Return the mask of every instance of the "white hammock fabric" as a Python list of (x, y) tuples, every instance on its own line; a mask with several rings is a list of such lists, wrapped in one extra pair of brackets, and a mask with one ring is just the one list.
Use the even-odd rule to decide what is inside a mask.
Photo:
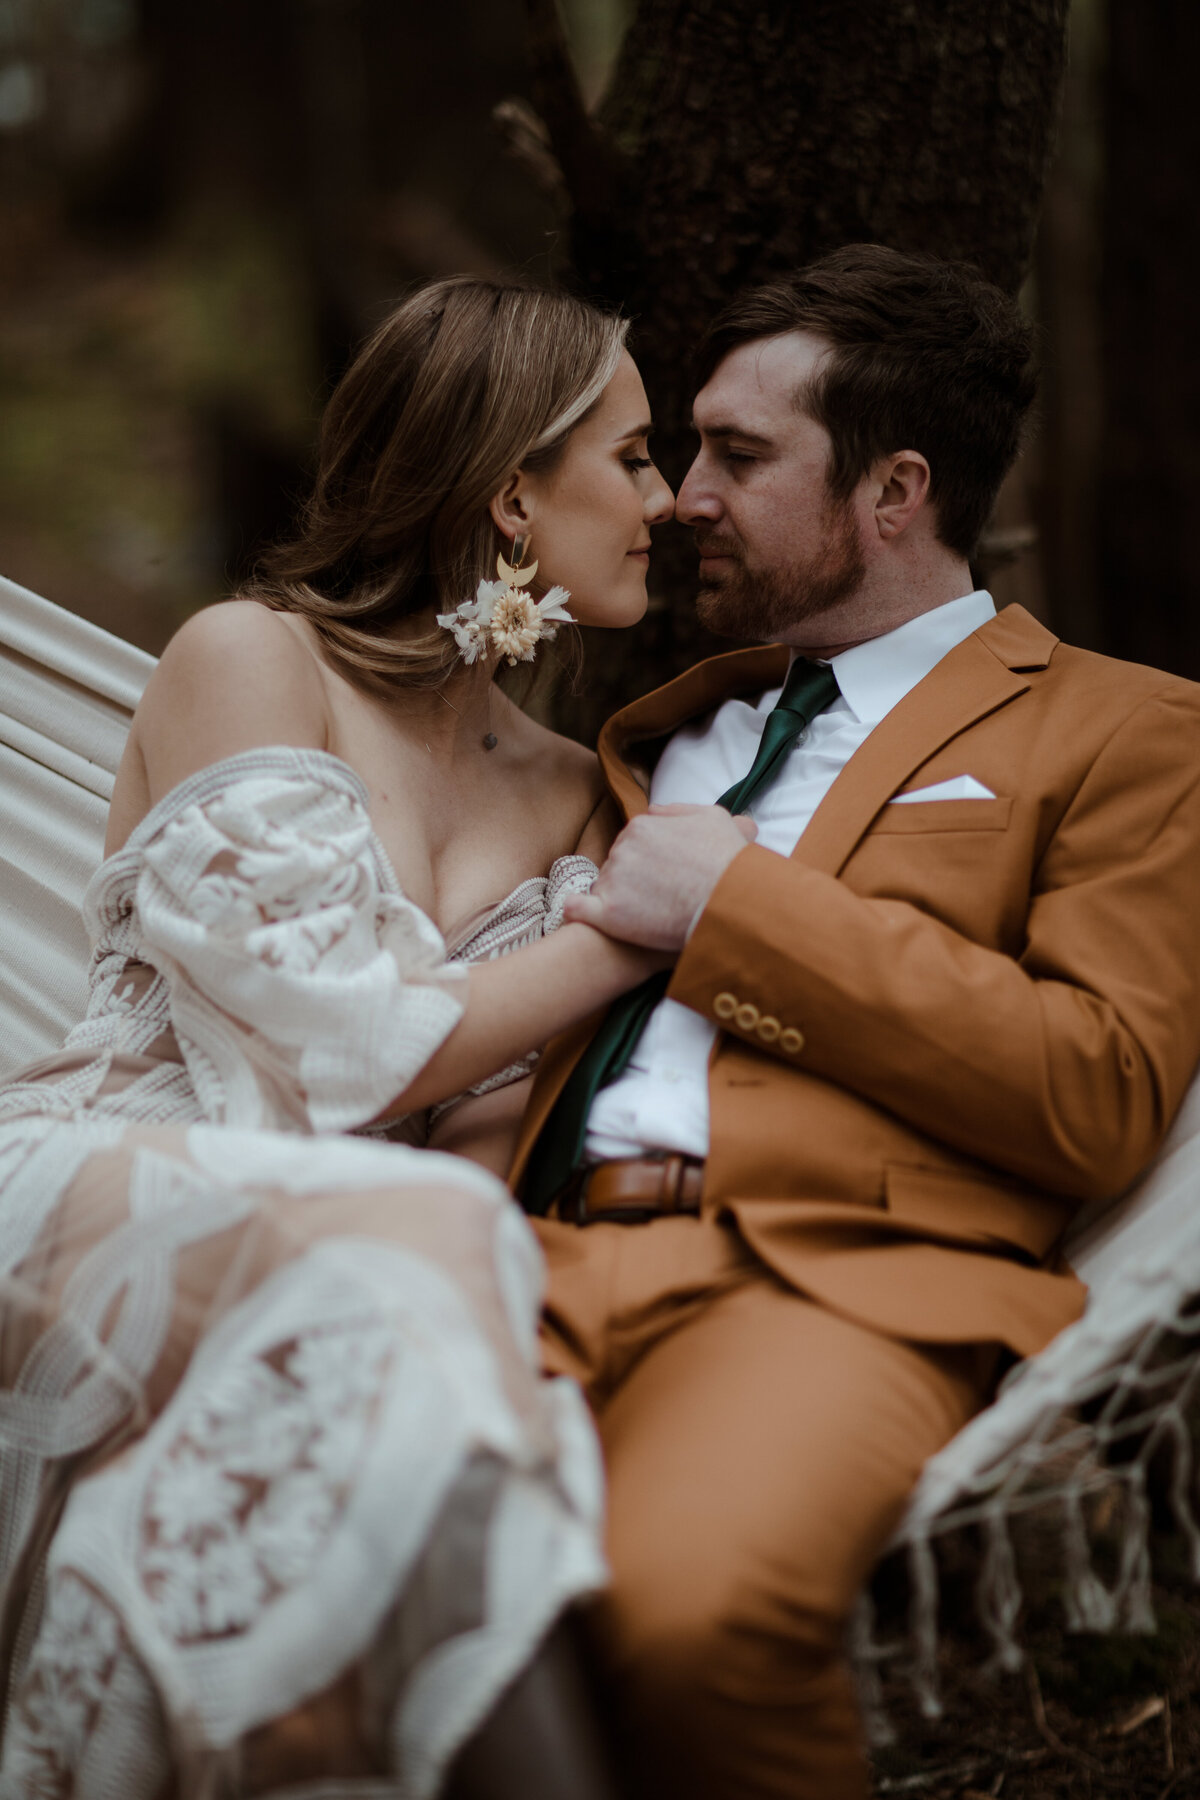
[[(983, 1524), (986, 1544), (978, 1589), (979, 1611), (1002, 1663), (1022, 1658), (1015, 1631), (1022, 1600), (1008, 1522), (1029, 1507), (1056, 1508), (1061, 1518), (1067, 1624), (1076, 1630), (1152, 1629), (1145, 1473), (1150, 1454), (1166, 1441), (1174, 1451), (1173, 1503), (1200, 1581), (1200, 1530), (1195, 1522), (1188, 1403), (1200, 1386), (1200, 1318), (1193, 1310), (1200, 1292), (1200, 1081), (1194, 1083), (1156, 1163), (1122, 1201), (1081, 1215), (1067, 1241), (1070, 1261), (1092, 1291), (1087, 1313), (1038, 1356), (1012, 1370), (997, 1399), (928, 1464), (894, 1544), (907, 1549), (912, 1579), (912, 1632), (904, 1646), (873, 1643), (866, 1601), (856, 1624), (857, 1652), (869, 1709), (882, 1661), (903, 1655), (924, 1710), (936, 1713), (937, 1579), (931, 1540), (965, 1524)], [(84, 1012), (88, 950), (79, 915), (80, 898), (101, 853), (107, 805), (128, 725), (154, 659), (0, 577), (0, 1077), (53, 1047)], [(1092, 1568), (1086, 1511), (1092, 1494), (1116, 1484), (1124, 1491), (1124, 1538), (1116, 1583), (1106, 1588)]]
[(84, 890), (101, 857), (108, 805), (133, 710), (155, 662), (149, 655), (0, 577), (0, 944), (0, 1080), (28, 1061), (54, 1050), (86, 1010), (89, 949), (79, 910)]

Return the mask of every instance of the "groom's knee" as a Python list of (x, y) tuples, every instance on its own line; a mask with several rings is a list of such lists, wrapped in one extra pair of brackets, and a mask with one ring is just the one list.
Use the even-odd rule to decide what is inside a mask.
[(770, 1589), (770, 1570), (756, 1567), (732, 1545), (699, 1545), (689, 1539), (684, 1518), (671, 1542), (643, 1546), (641, 1555), (615, 1557), (613, 1586), (599, 1609), (597, 1623), (639, 1780), (663, 1800), (676, 1792), (693, 1796), (787, 1795), (792, 1800), (850, 1800), (864, 1791), (855, 1702), (843, 1661), (844, 1609), (833, 1601), (790, 1605)]

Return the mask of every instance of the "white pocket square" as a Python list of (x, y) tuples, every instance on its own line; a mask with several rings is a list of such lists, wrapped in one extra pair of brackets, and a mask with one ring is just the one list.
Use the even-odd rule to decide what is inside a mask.
[(996, 795), (985, 785), (970, 775), (960, 775), (920, 789), (910, 791), (894, 796), (890, 804), (969, 799), (995, 799)]

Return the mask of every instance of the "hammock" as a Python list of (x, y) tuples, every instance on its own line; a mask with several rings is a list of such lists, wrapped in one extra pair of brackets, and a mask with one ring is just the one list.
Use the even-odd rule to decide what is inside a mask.
[[(1146, 1470), (1151, 1455), (1171, 1451), (1171, 1501), (1200, 1581), (1200, 1532), (1193, 1511), (1191, 1413), (1200, 1392), (1200, 1160), (1200, 1080), (1196, 1081), (1152, 1167), (1121, 1201), (1084, 1210), (1068, 1235), (1067, 1256), (1092, 1291), (1085, 1316), (1007, 1377), (996, 1400), (929, 1462), (893, 1545), (908, 1555), (912, 1603), (910, 1635), (900, 1646), (875, 1643), (866, 1595), (855, 1625), (856, 1659), (876, 1738), (887, 1736), (878, 1701), (880, 1664), (902, 1656), (924, 1712), (940, 1710), (936, 1670), (938, 1586), (933, 1544), (938, 1536), (970, 1524), (983, 1527), (984, 1547), (977, 1592), (978, 1611), (1001, 1665), (1022, 1661), (1016, 1630), (1022, 1599), (1010, 1529), (1012, 1520), (1035, 1506), (1056, 1516), (1061, 1526), (1063, 1593), (1069, 1630), (1152, 1630)], [(54, 1049), (85, 1008), (88, 949), (78, 912), (83, 890), (101, 854), (108, 800), (133, 709), (154, 663), (152, 657), (0, 577), (0, 1080), (25, 1061)], [(1119, 1490), (1122, 1534), (1116, 1579), (1105, 1586), (1092, 1564), (1089, 1525), (1094, 1496)]]
[(108, 805), (132, 713), (154, 663), (153, 658), (0, 576), (0, 944), (0, 1080), (26, 1062), (53, 1050), (86, 1010), (89, 949), (79, 912), (84, 889), (101, 857)]

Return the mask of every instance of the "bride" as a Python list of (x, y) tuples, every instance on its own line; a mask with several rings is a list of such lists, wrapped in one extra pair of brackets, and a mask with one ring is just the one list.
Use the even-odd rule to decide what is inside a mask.
[[(564, 619), (621, 627), (643, 613), (651, 525), (670, 515), (671, 494), (647, 455), (648, 407), (619, 322), (562, 293), (461, 278), (424, 288), (382, 323), (327, 408), (314, 489), (296, 538), (271, 554), (247, 597), (203, 611), (169, 645), (139, 707), (115, 787), (104, 859), (84, 900), (94, 951), (89, 1012), (62, 1049), (0, 1089), (0, 1482), (6, 1716), (0, 1782), (3, 1800), (263, 1794), (491, 1794), (602, 1795), (608, 1786), (570, 1737), (575, 1715), (549, 1652), (563, 1608), (600, 1585), (598, 1464), (581, 1402), (569, 1385), (539, 1382), (534, 1351), (540, 1268), (525, 1225), (489, 1169), (503, 1169), (535, 1047), (645, 978), (654, 963), (580, 924), (561, 924), (565, 896), (588, 885), (611, 831), (593, 758), (524, 715), (493, 678), (529, 660)], [(536, 1708), (549, 1698), (553, 1731), (539, 1734)]]

